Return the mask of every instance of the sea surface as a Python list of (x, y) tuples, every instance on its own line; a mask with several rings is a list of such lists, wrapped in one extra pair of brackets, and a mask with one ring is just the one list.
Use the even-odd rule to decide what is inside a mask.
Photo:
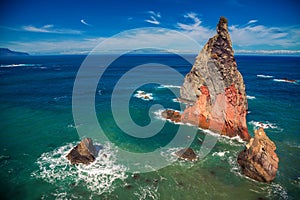
[[(150, 123), (163, 122), (164, 126), (156, 135), (148, 138), (143, 136), (144, 132), (136, 137), (129, 135), (115, 122), (111, 107), (111, 99), (119, 79), (136, 66), (147, 64), (147, 74), (142, 71), (135, 72), (134, 80), (144, 80), (151, 75), (161, 80), (169, 79), (168, 73), (156, 73), (157, 68), (168, 66), (184, 75), (190, 71), (192, 65), (176, 55), (131, 55), (123, 56), (108, 66), (92, 94), (95, 102), (94, 108), (98, 121), (110, 142), (104, 141), (96, 137), (92, 139), (100, 148), (96, 162), (89, 166), (71, 166), (65, 156), (84, 136), (90, 136), (91, 133), (78, 134), (77, 129), (89, 125), (75, 123), (73, 119), (72, 104), (73, 85), (78, 71), (86, 56), (79, 55), (14, 57), (0, 59), (0, 199), (167, 199), (179, 200), (198, 199), (299, 199), (300, 193), (300, 57), (258, 56), (236, 56), (238, 67), (244, 78), (249, 108), (247, 119), (249, 132), (253, 136), (253, 130), (259, 126), (264, 126), (266, 133), (275, 143), (280, 161), (276, 179), (271, 183), (260, 183), (243, 176), (237, 162), (237, 154), (246, 146), (241, 140), (215, 136), (218, 141), (207, 156), (195, 162), (176, 160), (174, 153), (182, 147), (166, 149), (162, 153), (166, 160), (173, 160), (171, 164), (160, 169), (145, 173), (137, 171), (134, 173), (128, 172), (128, 166), (118, 161), (117, 152), (119, 148), (130, 152), (145, 153), (164, 146), (174, 138), (179, 127), (185, 126), (185, 131), (180, 137), (190, 143), (192, 148), (198, 153), (207, 134), (215, 135), (208, 131), (199, 130), (192, 126), (171, 123), (162, 119), (160, 115), (162, 107), (151, 107), (158, 104), (166, 108), (181, 110), (181, 105), (176, 100), (176, 96), (172, 91), (179, 92), (182, 80), (173, 80), (174, 84), (152, 83), (142, 85), (130, 92), (128, 108), (132, 119), (138, 126), (145, 126)], [(127, 84), (118, 84), (120, 99), (126, 96), (131, 87)], [(108, 59), (110, 55), (97, 56), (100, 64), (93, 67), (101, 67), (101, 61)], [(188, 135), (189, 131), (197, 131), (194, 139)], [(284, 78), (295, 80), (297, 82), (288, 82)], [(195, 55), (189, 55), (190, 60), (194, 60)], [(97, 135), (96, 131), (91, 135)]]

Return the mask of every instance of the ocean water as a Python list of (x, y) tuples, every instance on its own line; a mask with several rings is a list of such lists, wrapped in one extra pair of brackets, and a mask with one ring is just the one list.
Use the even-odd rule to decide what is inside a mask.
[[(244, 78), (248, 98), (249, 110), (247, 120), (250, 133), (258, 126), (264, 126), (266, 133), (275, 142), (280, 162), (276, 179), (270, 184), (256, 182), (242, 175), (236, 160), (239, 153), (246, 144), (237, 139), (217, 137), (217, 142), (207, 156), (193, 163), (175, 159), (174, 152), (181, 148), (168, 148), (161, 152), (164, 158), (173, 163), (161, 169), (145, 173), (140, 172), (132, 173), (128, 172), (128, 166), (118, 160), (118, 149), (141, 153), (150, 152), (167, 145), (175, 136), (180, 127), (186, 127), (180, 137), (183, 142), (189, 144), (198, 154), (205, 136), (212, 133), (190, 126), (170, 123), (161, 119), (160, 114), (162, 107), (152, 107), (158, 104), (164, 107), (179, 110), (185, 107), (176, 101), (176, 96), (173, 92), (178, 93), (183, 80), (172, 79), (168, 72), (156, 73), (163, 65), (169, 66), (184, 75), (190, 71), (191, 64), (177, 56), (171, 55), (129, 55), (121, 57), (109, 66), (98, 83), (96, 90), (92, 92), (95, 104), (94, 108), (98, 121), (110, 142), (104, 141), (96, 137), (92, 139), (100, 148), (96, 162), (89, 166), (71, 166), (65, 157), (72, 147), (78, 143), (83, 136), (97, 135), (92, 126), (86, 135), (79, 134), (76, 130), (89, 125), (74, 123), (72, 109), (73, 85), (78, 71), (86, 56), (68, 56), (35, 56), (0, 59), (0, 168), (0, 199), (232, 199), (298, 199), (300, 195), (300, 81), (300, 57), (252, 56), (236, 56), (238, 67)], [(134, 72), (134, 80), (146, 80), (151, 75), (160, 80), (167, 80), (166, 84), (148, 83), (137, 88), (130, 94), (128, 108), (132, 119), (138, 126), (145, 126), (152, 123), (165, 123), (163, 127), (156, 135), (149, 137), (146, 132), (141, 132), (139, 137), (130, 136), (116, 123), (112, 109), (111, 100), (115, 86), (119, 87), (118, 99), (126, 98), (131, 88), (128, 84), (118, 84), (118, 80), (134, 67), (148, 63), (148, 73), (141, 71)], [(97, 56), (99, 61), (109, 59), (107, 55)], [(197, 132), (194, 138), (189, 136), (189, 132)], [(284, 78), (296, 80), (296, 82), (287, 82)], [(189, 59), (194, 60), (195, 56), (191, 55)]]

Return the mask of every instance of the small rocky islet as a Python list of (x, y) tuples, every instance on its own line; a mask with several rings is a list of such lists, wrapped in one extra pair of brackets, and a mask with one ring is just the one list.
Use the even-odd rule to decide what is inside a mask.
[[(204, 129), (209, 129), (222, 135), (233, 137), (238, 136), (248, 143), (243, 151), (239, 152), (237, 160), (243, 174), (255, 180), (263, 182), (271, 182), (276, 177), (276, 173), (278, 169), (279, 158), (275, 152), (276, 146), (268, 137), (262, 128), (256, 130), (253, 139), (249, 134), (246, 121), (246, 117), (248, 110), (248, 106), (243, 78), (240, 72), (238, 71), (231, 40), (228, 30), (228, 23), (226, 18), (221, 17), (217, 26), (217, 33), (214, 37), (210, 38), (198, 55), (191, 70), (185, 77), (184, 82), (180, 90), (180, 96), (179, 100), (182, 102), (188, 102), (188, 106), (182, 113), (174, 110), (164, 110), (161, 115), (166, 119), (175, 122), (189, 123)], [(72, 164), (89, 164), (95, 160), (96, 156), (96, 150), (90, 138), (85, 138), (76, 146), (71, 150), (67, 157)], [(182, 159), (190, 161), (197, 161), (197, 156), (191, 147), (176, 151), (175, 155)]]
[(72, 163), (70, 164), (80, 164), (80, 163), (88, 165), (89, 164), (95, 161), (97, 154), (96, 148), (95, 147), (91, 138), (83, 138), (80, 143), (73, 148), (67, 155), (67, 159)]

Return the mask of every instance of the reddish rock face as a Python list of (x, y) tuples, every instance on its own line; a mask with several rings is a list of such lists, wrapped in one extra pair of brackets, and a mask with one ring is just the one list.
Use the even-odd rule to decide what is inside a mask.
[(192, 102), (192, 105), (187, 107), (181, 115), (181, 121), (185, 123), (190, 123), (205, 129), (209, 129), (226, 136), (233, 137), (238, 135), (244, 140), (249, 141), (250, 138), (247, 127), (246, 120), (247, 109), (248, 109), (244, 82), (241, 74), (237, 69), (237, 65), (235, 60), (230, 37), (227, 26), (227, 21), (225, 18), (221, 17), (217, 27), (217, 33), (214, 37), (210, 38), (197, 57), (195, 62), (191, 70), (186, 76), (180, 92), (182, 101)]
[(163, 117), (170, 120), (174, 122), (181, 122), (181, 115), (178, 111), (172, 110), (164, 110), (162, 113), (162, 117)]
[(276, 173), (278, 169), (278, 165), (279, 159), (275, 152), (276, 148), (275, 144), (271, 141), (265, 133), (262, 127), (261, 129), (256, 130), (254, 138), (251, 138), (250, 142), (246, 145), (246, 149), (240, 152), (238, 156), (238, 162), (242, 169), (242, 171), (245, 175), (258, 181), (265, 182), (271, 182), (276, 177)]

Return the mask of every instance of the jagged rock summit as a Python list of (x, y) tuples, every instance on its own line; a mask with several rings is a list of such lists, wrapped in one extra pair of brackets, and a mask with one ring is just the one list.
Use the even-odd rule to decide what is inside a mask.
[(236, 62), (234, 56), (231, 39), (228, 30), (227, 18), (221, 17), (217, 26), (217, 33), (214, 37), (210, 38), (197, 57), (191, 70), (186, 76), (180, 91), (180, 100), (191, 104), (184, 111), (181, 116), (181, 121), (185, 123), (190, 123), (203, 128), (212, 130), (226, 136), (233, 137), (239, 135), (243, 140), (250, 141), (250, 136), (248, 132), (246, 121), (246, 116), (248, 107), (243, 78), (240, 72), (238, 71)]
[(95, 161), (96, 155), (96, 150), (95, 146), (94, 146), (91, 138), (84, 138), (78, 145), (74, 147), (66, 157), (70, 160), (71, 164), (77, 164), (82, 163), (87, 165), (94, 161)]
[(275, 152), (276, 148), (275, 144), (270, 140), (262, 128), (261, 128), (257, 130), (256, 129), (254, 138), (251, 138), (250, 142), (246, 146), (245, 150), (241, 151), (238, 156), (238, 162), (241, 167), (243, 174), (258, 181), (265, 182), (270, 182), (276, 177), (276, 173), (278, 169), (278, 165), (279, 159)]

